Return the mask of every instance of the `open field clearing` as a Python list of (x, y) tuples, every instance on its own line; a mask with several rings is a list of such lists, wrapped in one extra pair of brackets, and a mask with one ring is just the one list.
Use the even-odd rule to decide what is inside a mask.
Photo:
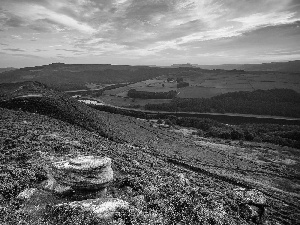
[[(122, 104), (125, 101), (119, 98), (127, 98), (127, 92), (131, 89), (136, 89), (137, 91), (156, 92), (167, 92), (175, 89), (178, 93), (177, 97), (182, 98), (210, 98), (222, 94), (230, 92), (242, 91), (267, 90), (277, 88), (281, 89), (282, 88), (291, 89), (300, 92), (300, 76), (297, 74), (282, 73), (274, 72), (240, 72), (224, 71), (216, 72), (212, 72), (200, 73), (196, 75), (194, 73), (190, 76), (182, 76), (184, 82), (188, 82), (190, 87), (185, 87), (178, 89), (177, 86), (176, 77), (181, 77), (178, 75), (174, 76), (174, 80), (170, 81), (167, 81), (168, 76), (162, 76), (156, 79), (152, 79), (139, 82), (123, 87), (105, 91), (103, 96), (100, 98), (107, 98), (109, 95), (113, 105), (116, 104), (119, 106), (124, 105), (129, 105), (128, 103)], [(136, 104), (143, 105), (154, 101), (148, 100), (141, 100), (135, 99)]]
[(106, 103), (107, 104), (109, 104), (122, 107), (130, 107), (138, 105), (142, 107), (149, 103), (152, 104), (170, 103), (171, 99), (134, 99), (126, 98), (118, 96), (110, 96), (106, 95), (98, 98), (95, 98)]

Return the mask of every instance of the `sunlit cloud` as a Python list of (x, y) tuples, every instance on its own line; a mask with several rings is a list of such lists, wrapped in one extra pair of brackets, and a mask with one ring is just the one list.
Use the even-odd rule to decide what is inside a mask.
[[(167, 1), (159, 0), (70, 0), (66, 1), (52, 0), (29, 0), (25, 1), (13, 0), (2, 0), (0, 8), (0, 32), (4, 35), (0, 35), (0, 42), (8, 45), (13, 49), (30, 49), (36, 54), (42, 57), (48, 56), (53, 58), (78, 57), (86, 62), (97, 61), (97, 56), (105, 57), (113, 62), (116, 57), (125, 59), (139, 59), (139, 63), (144, 64), (157, 60), (158, 65), (163, 58), (171, 65), (174, 58), (181, 60), (193, 60), (193, 64), (200, 60), (211, 61), (215, 57), (226, 62), (231, 59), (236, 60), (247, 60), (260, 58), (255, 56), (263, 55), (272, 59), (285, 55), (297, 55), (288, 51), (292, 49), (299, 50), (297, 40), (300, 36), (300, 13), (295, 0), (259, 0), (255, 1), (243, 0), (184, 0), (171, 0)], [(273, 51), (271, 46), (278, 46), (288, 49), (286, 53)], [(48, 49), (47, 54), (43, 51), (39, 51), (34, 49)], [(272, 39), (268, 42), (254, 40), (265, 40)], [(245, 57), (252, 54), (253, 57)]]

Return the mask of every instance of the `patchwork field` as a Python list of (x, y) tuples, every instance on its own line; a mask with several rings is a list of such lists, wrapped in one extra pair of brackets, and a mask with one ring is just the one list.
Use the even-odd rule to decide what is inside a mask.
[[(155, 103), (155, 104), (168, 102), (170, 100), (162, 100), (158, 99), (154, 100), (148, 99), (140, 99), (128, 100), (127, 92), (131, 89), (136, 89), (137, 91), (156, 92), (167, 92), (174, 90), (178, 92), (177, 97), (182, 98), (210, 98), (222, 94), (230, 92), (243, 91), (266, 90), (277, 88), (282, 88), (291, 89), (300, 92), (300, 78), (299, 74), (284, 73), (278, 72), (250, 72), (228, 71), (209, 71), (205, 72), (193, 73), (190, 76), (186, 75), (182, 76), (178, 74), (172, 75), (166, 75), (136, 83), (127, 86), (105, 91), (99, 99), (118, 106), (129, 106), (138, 105), (143, 106), (148, 103)], [(189, 87), (177, 88), (176, 78), (180, 77), (184, 78), (183, 81), (189, 83)], [(173, 78), (173, 80), (169, 81), (166, 79)]]

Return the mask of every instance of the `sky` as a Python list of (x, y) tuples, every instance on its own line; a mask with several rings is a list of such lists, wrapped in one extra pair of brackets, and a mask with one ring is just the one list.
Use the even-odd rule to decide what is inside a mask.
[(74, 63), (145, 65), (153, 65), (164, 66), (181, 63), (189, 63), (203, 65), (249, 63), (258, 63), (295, 60), (300, 59), (300, 0), (0, 0), (0, 67), (21, 67), (47, 64), (55, 62)]

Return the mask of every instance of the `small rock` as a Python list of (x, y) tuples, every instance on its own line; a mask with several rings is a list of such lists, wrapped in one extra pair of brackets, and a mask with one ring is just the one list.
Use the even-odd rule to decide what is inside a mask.
[(235, 194), (239, 199), (241, 202), (242, 203), (249, 204), (266, 205), (266, 199), (263, 193), (259, 192), (259, 191), (254, 189), (250, 190), (247, 190), (243, 188), (240, 188), (235, 190)]
[(0, 203), (5, 201), (5, 199), (3, 195), (1, 193), (0, 195)]
[(80, 208), (85, 211), (91, 212), (101, 219), (112, 218), (117, 211), (122, 210), (128, 210), (129, 208), (129, 203), (125, 201), (119, 199), (113, 198), (106, 198), (100, 199), (102, 198), (98, 199), (90, 199), (82, 201), (77, 201), (68, 203), (58, 204), (57, 206), (59, 207), (65, 205), (69, 206), (74, 209), (79, 207)]
[(145, 193), (148, 198), (153, 199), (159, 198), (160, 193), (158, 188), (152, 185), (149, 186), (144, 189), (144, 191)]
[(123, 188), (126, 193), (130, 195), (132, 195), (133, 191), (133, 190), (130, 186), (126, 186)]
[(54, 192), (57, 194), (63, 195), (68, 194), (74, 191), (72, 189), (70, 186), (59, 185), (61, 184), (57, 183), (55, 179), (51, 177), (49, 177), (49, 179), (43, 182), (42, 185), (42, 189), (49, 191)]
[(178, 174), (179, 182), (183, 185), (190, 185), (190, 181), (186, 178), (185, 178), (184, 174), (180, 173)]
[(244, 195), (244, 200), (247, 201), (248, 205), (250, 203), (254, 204), (265, 205), (266, 203), (266, 199), (263, 193), (260, 192), (256, 190), (249, 190), (251, 191), (247, 191)]
[(241, 189), (236, 189), (235, 192), (236, 197), (240, 204), (239, 203), (240, 213), (241, 215), (245, 220), (260, 224), (264, 222), (265, 221), (267, 212), (265, 208), (267, 204), (266, 203), (266, 199), (263, 193), (259, 192), (259, 191), (254, 189), (250, 190), (247, 190), (243, 188)]
[(38, 190), (37, 188), (30, 188), (23, 190), (21, 193), (20, 192), (16, 198), (22, 200), (26, 200), (31, 198)]
[(240, 207), (240, 211), (241, 217), (248, 221), (251, 221), (255, 223), (259, 223), (261, 219), (260, 220), (261, 211), (262, 210), (257, 207), (252, 205), (245, 204)]
[(138, 161), (134, 160), (132, 160), (133, 165), (137, 166), (138, 168), (140, 165), (140, 163)]
[(33, 188), (25, 190), (18, 195), (18, 200), (21, 200), (22, 206), (18, 211), (20, 213), (24, 213), (31, 217), (39, 217), (39, 216), (45, 208), (47, 204), (54, 204), (57, 202), (57, 198), (54, 195), (49, 192), (42, 190), (41, 190), (34, 188)]
[(132, 201), (133, 203), (136, 208), (141, 210), (145, 205), (145, 196), (143, 195), (138, 195), (134, 197), (133, 196)]

